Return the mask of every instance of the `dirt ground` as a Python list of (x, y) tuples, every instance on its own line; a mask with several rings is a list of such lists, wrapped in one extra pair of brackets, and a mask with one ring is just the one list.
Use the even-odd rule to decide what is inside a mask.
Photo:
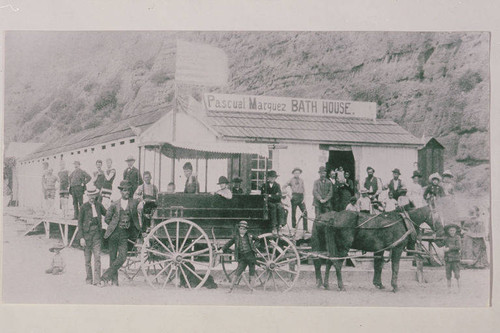
[[(25, 229), (24, 224), (10, 216), (4, 216), (3, 235), (2, 301), (6, 303), (93, 304), (153, 304), (204, 305), (208, 304), (221, 305), (300, 305), (323, 306), (379, 306), (394, 307), (411, 306), (434, 307), (482, 307), (489, 304), (490, 270), (462, 270), (462, 290), (447, 292), (444, 268), (425, 268), (427, 283), (419, 284), (412, 278), (413, 274), (400, 274), (400, 291), (394, 295), (389, 288), (385, 290), (377, 290), (371, 284), (372, 272), (355, 270), (344, 277), (347, 292), (340, 292), (333, 288), (329, 291), (315, 289), (313, 275), (305, 271), (292, 290), (286, 293), (280, 293), (269, 291), (258, 291), (251, 293), (243, 287), (237, 289), (231, 294), (227, 294), (228, 283), (219, 281), (219, 288), (212, 290), (205, 289), (197, 290), (176, 289), (162, 290), (153, 290), (140, 276), (133, 281), (128, 281), (121, 273), (120, 278), (120, 287), (106, 287), (102, 288), (86, 285), (85, 280), (83, 251), (75, 248), (64, 249), (63, 253), (66, 264), (66, 271), (63, 275), (55, 276), (45, 274), (45, 269), (49, 267), (53, 255), (47, 250), (61, 241), (56, 238), (46, 239), (43, 234), (23, 236)], [(385, 265), (382, 282), (390, 287), (390, 265)], [(110, 260), (106, 254), (102, 256), (103, 269), (107, 268)], [(330, 284), (335, 287), (336, 282), (334, 273)], [(304, 267), (310, 271), (312, 267)]]

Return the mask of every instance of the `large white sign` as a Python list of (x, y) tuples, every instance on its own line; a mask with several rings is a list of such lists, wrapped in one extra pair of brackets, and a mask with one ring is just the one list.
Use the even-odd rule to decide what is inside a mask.
[(376, 119), (376, 103), (351, 101), (327, 100), (298, 98), (263, 96), (222, 94), (208, 93), (204, 95), (204, 102), (207, 110), (216, 111), (262, 112), (266, 113), (279, 114), (313, 115), (322, 116), (328, 116), (351, 117)]

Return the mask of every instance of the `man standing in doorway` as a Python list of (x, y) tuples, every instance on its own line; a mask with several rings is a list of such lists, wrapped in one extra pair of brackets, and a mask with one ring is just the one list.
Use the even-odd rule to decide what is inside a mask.
[(86, 184), (92, 179), (89, 174), (80, 168), (80, 164), (79, 160), (74, 162), (75, 170), (71, 173), (70, 177), (70, 193), (73, 197), (74, 215), (74, 219), (77, 220), (79, 216), (79, 209), (83, 203), (83, 196), (85, 189)]
[(110, 262), (110, 267), (106, 270), (101, 278), (103, 282), (110, 282), (114, 285), (118, 286), (118, 271), (125, 261), (127, 254), (127, 243), (129, 238), (135, 239), (139, 232), (140, 228), (137, 210), (138, 201), (131, 198), (131, 187), (129, 181), (123, 180), (118, 187), (121, 194), (121, 198), (111, 204), (106, 214), (105, 221), (108, 226), (104, 238), (108, 239)]
[(129, 182), (130, 186), (130, 190), (132, 194), (136, 191), (137, 187), (143, 183), (141, 176), (138, 169), (137, 168), (133, 166), (135, 162), (135, 158), (131, 155), (129, 156), (128, 156), (126, 160), (125, 160), (128, 166), (124, 171), (123, 176), (123, 180), (125, 180)]

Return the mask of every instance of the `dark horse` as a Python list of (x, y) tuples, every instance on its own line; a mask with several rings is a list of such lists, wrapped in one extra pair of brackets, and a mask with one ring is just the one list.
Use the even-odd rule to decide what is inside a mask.
[[(401, 255), (405, 248), (411, 241), (408, 233), (409, 225), (413, 223), (416, 227), (426, 221), (436, 232), (437, 225), (434, 221), (430, 207), (424, 207), (408, 211), (411, 221), (405, 222), (398, 211), (376, 215), (346, 211), (325, 213), (314, 223), (312, 239), (312, 251), (327, 251), (329, 257), (337, 257), (342, 258), (337, 260), (321, 259), (314, 259), (317, 286), (319, 289), (322, 285), (329, 290), (329, 274), (331, 266), (335, 266), (339, 290), (345, 290), (342, 280), (341, 270), (344, 260), (350, 249), (355, 249), (374, 253), (374, 273), (373, 284), (380, 289), (384, 288), (381, 278), (384, 250), (391, 250), (392, 274), (391, 284), (394, 292), (398, 290), (397, 280)], [(326, 265), (325, 277), (323, 282), (321, 275), (321, 265), (324, 261)]]

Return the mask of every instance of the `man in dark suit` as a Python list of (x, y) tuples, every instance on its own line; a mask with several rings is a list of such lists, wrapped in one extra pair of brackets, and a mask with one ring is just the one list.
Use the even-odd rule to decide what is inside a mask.
[(274, 170), (270, 170), (267, 174), (267, 182), (261, 186), (261, 194), (265, 195), (268, 204), (269, 212), (269, 216), (271, 221), (272, 227), (272, 233), (276, 235), (279, 229), (279, 221), (281, 221), (282, 213), (281, 206), (282, 194), (280, 185), (275, 181), (278, 176)]
[[(86, 283), (89, 284), (99, 285), (101, 282), (101, 248), (102, 236), (101, 232), (102, 228), (102, 216), (106, 215), (106, 210), (103, 206), (97, 199), (100, 192), (95, 186), (89, 186), (86, 193), (89, 199), (89, 201), (83, 204), (80, 210), (78, 225), (80, 244), (84, 249), (85, 264), (86, 272)], [(94, 275), (92, 273), (91, 259), (93, 254), (94, 258)]]
[(131, 194), (135, 193), (137, 187), (143, 183), (141, 176), (138, 169), (137, 168), (133, 166), (135, 162), (135, 158), (131, 155), (124, 161), (126, 161), (128, 166), (124, 171), (123, 176), (123, 180), (127, 180), (129, 182), (131, 190)]
[(110, 282), (114, 285), (118, 285), (118, 271), (125, 261), (127, 254), (127, 243), (129, 238), (136, 239), (139, 233), (140, 227), (137, 210), (138, 201), (131, 198), (131, 187), (128, 181), (123, 180), (118, 187), (121, 194), (121, 198), (110, 205), (104, 221), (109, 225), (103, 238), (108, 239), (110, 260), (110, 266), (105, 272), (102, 277), (103, 282)]
[(76, 221), (79, 217), (79, 210), (83, 203), (83, 195), (85, 191), (85, 187), (88, 182), (92, 179), (89, 174), (80, 168), (80, 161), (74, 161), (75, 170), (71, 173), (69, 177), (70, 185), (69, 191), (73, 198), (74, 212), (74, 218)]
[(399, 178), (401, 174), (399, 169), (395, 168), (392, 172), (393, 174), (393, 178), (389, 183), (388, 187), (389, 191), (389, 193), (392, 193), (394, 199), (398, 200), (399, 196), (402, 194), (401, 191), (402, 188), (405, 187), (400, 178)]

